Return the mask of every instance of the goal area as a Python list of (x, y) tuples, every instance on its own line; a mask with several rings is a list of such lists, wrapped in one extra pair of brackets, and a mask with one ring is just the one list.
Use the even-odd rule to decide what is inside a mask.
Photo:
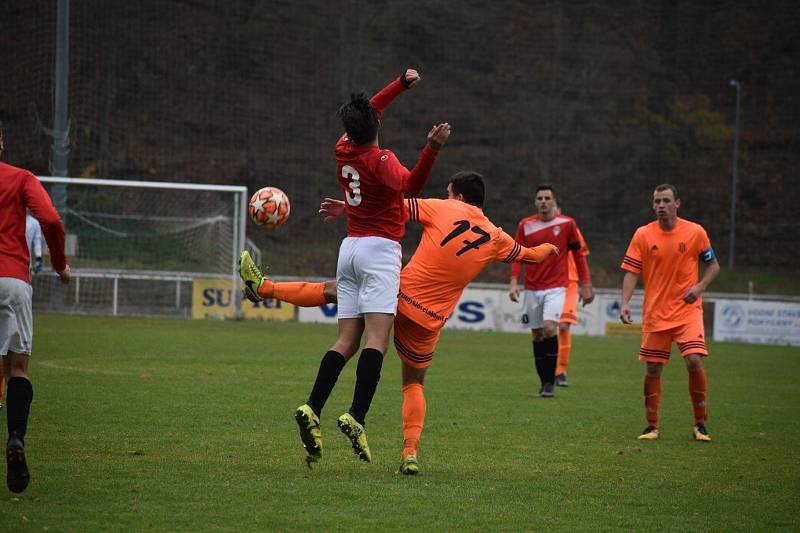
[(237, 317), (241, 314), (241, 284), (238, 274), (238, 254), (245, 246), (247, 189), (243, 186), (58, 177), (38, 177), (52, 198), (65, 226), (67, 255), (73, 277), (72, 284), (65, 286), (51, 273), (49, 261), (45, 261), (45, 271), (32, 277), (35, 311), (119, 315), (170, 316), (189, 317), (192, 312), (193, 287), (197, 280), (215, 280), (220, 288), (218, 297), (230, 308), (230, 316)]

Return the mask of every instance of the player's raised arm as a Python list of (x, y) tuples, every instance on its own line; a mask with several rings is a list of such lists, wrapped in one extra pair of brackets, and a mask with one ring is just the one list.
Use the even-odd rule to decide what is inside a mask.
[(427, 181), (438, 153), (444, 145), (449, 137), (451, 130), (449, 123), (442, 123), (433, 126), (427, 136), (427, 142), (415, 166), (410, 173), (402, 178), (402, 193), (412, 196), (416, 196), (420, 194), (424, 186)]
[(413, 69), (407, 69), (404, 73), (394, 80), (371, 98), (370, 102), (373, 106), (378, 117), (380, 117), (384, 109), (402, 92), (415, 86), (420, 82), (421, 78), (418, 72)]

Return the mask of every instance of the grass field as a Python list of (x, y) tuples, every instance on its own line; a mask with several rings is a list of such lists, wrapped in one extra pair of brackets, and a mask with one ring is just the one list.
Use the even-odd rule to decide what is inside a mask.
[(512, 530), (560, 531), (645, 530), (674, 531), (797, 530), (800, 526), (800, 393), (796, 384), (800, 369), (800, 349), (712, 343), (709, 361), (711, 443), (693, 443), (685, 368), (676, 360), (664, 371), (661, 440), (643, 443), (635, 438), (644, 425), (641, 406), (642, 364), (636, 361), (637, 339), (575, 338), (570, 389), (559, 389), (555, 399), (539, 399), (527, 335), (445, 331), (425, 386), (429, 412), (420, 450), (422, 473), (414, 478), (396, 474), (401, 448), (399, 365), (392, 347), (367, 425), (374, 463), (359, 463), (334, 421), (349, 406), (355, 365), (347, 366), (322, 416), (325, 459), (312, 470), (306, 468), (292, 412), (307, 397), (321, 357), (333, 339), (335, 328), (320, 325), (85, 317), (37, 315), (34, 355), (30, 365), (36, 393), (26, 443), (32, 478), (28, 491), (17, 496), (4, 489), (0, 498), (0, 531), (372, 530), (477, 531)]

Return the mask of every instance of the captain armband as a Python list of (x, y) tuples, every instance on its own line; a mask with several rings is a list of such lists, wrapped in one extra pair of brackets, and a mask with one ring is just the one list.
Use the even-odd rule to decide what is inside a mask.
[(710, 245), (708, 248), (701, 252), (699, 256), (701, 260), (705, 263), (709, 263), (716, 260), (716, 255), (712, 247)]
[(568, 249), (571, 250), (580, 250), (581, 248), (581, 243), (578, 241), (574, 242), (568, 243)]

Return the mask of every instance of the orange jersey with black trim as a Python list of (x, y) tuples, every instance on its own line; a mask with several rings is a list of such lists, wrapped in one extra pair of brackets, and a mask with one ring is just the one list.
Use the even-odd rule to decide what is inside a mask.
[[(579, 280), (578, 272), (573, 253), (568, 254), (568, 279), (570, 283), (577, 283)], [(591, 254), (583, 236), (579, 229), (577, 229), (577, 234), (582, 248), (574, 253), (579, 253), (585, 257)]]
[(637, 229), (626, 252), (620, 268), (633, 273), (642, 275), (644, 286), (643, 331), (648, 332), (665, 330), (680, 326), (697, 319), (702, 320), (702, 299), (698, 298), (694, 303), (686, 303), (683, 298), (688, 289), (697, 284), (699, 279), (699, 259), (707, 263), (716, 260), (710, 241), (703, 226), (678, 217), (676, 227), (671, 231), (663, 231), (657, 220)]
[(406, 199), (403, 206), (408, 220), (420, 222), (424, 228), (420, 242), (410, 261), (401, 271), (398, 312), (433, 331), (443, 327), (456, 305), (465, 287), (490, 263), (498, 261), (509, 262), (520, 259), (528, 252), (509, 235), (490, 221), (480, 208), (455, 199)]

